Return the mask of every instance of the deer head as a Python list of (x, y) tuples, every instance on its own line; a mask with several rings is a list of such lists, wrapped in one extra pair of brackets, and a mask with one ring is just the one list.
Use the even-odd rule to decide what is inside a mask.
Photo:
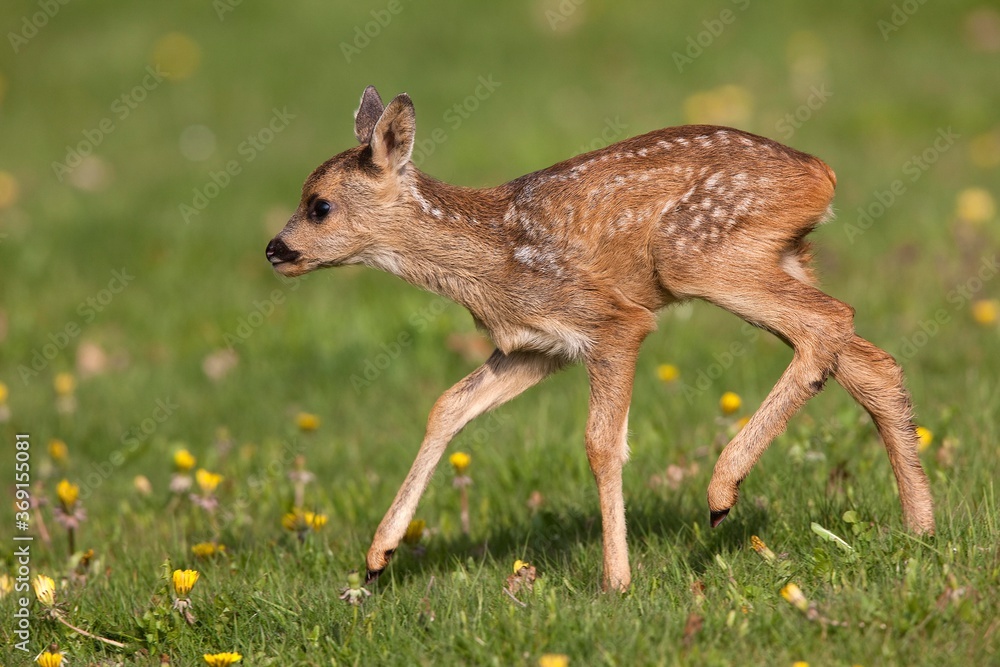
[(355, 117), (355, 133), (360, 145), (336, 155), (315, 169), (304, 183), (298, 208), (282, 230), (267, 245), (266, 256), (275, 270), (286, 276), (298, 276), (322, 267), (366, 262), (368, 254), (378, 252), (378, 239), (386, 237), (394, 225), (404, 224), (411, 216), (412, 193), (404, 184), (412, 168), (410, 161), (415, 131), (415, 114), (412, 102), (406, 93), (398, 95), (385, 107), (373, 85), (364, 91)]

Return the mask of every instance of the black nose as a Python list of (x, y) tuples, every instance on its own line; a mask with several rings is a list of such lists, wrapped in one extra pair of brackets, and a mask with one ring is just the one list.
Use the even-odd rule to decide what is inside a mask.
[(301, 253), (291, 250), (280, 238), (276, 237), (268, 243), (266, 250), (266, 258), (273, 264), (284, 262), (293, 262), (299, 257)]

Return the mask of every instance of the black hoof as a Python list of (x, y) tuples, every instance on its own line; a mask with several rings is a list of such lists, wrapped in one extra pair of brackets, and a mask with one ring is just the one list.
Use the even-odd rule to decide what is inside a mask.
[(730, 510), (726, 508), (725, 510), (715, 511), (711, 511), (710, 518), (711, 527), (715, 528), (727, 517)]

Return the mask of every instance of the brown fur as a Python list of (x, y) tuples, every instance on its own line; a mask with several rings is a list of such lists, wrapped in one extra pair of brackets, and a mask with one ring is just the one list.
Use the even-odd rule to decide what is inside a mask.
[(638, 347), (656, 325), (656, 311), (671, 303), (692, 298), (708, 300), (771, 332), (795, 348), (792, 362), (749, 422), (721, 453), (707, 493), (714, 526), (737, 501), (739, 484), (794, 413), (833, 375), (871, 414), (886, 445), (899, 488), (905, 524), (918, 533), (934, 530), (930, 489), (916, 454), (917, 444), (901, 372), (891, 357), (854, 333), (852, 308), (814, 288), (806, 235), (827, 216), (837, 179), (824, 162), (768, 139), (729, 128), (689, 126), (659, 130), (582, 155), (494, 188), (472, 189), (441, 183), (418, 171), (409, 161), (416, 127), (413, 106), (406, 94), (395, 97), (385, 109), (374, 88), (367, 88), (356, 116), (355, 132), (361, 144), (324, 162), (305, 182), (299, 209), (267, 249), (276, 270), (293, 277), (321, 267), (360, 263), (381, 269), (463, 304), (498, 347), (489, 361), (445, 393), (434, 405), (417, 459), (376, 533), (367, 559), (370, 576), (377, 576), (400, 541), (425, 488), (450, 439), (472, 419), (514, 397), (570, 362), (586, 364), (592, 392), (585, 447), (598, 487), (604, 528), (604, 588), (625, 589), (630, 582), (620, 470), (627, 457), (627, 419)]

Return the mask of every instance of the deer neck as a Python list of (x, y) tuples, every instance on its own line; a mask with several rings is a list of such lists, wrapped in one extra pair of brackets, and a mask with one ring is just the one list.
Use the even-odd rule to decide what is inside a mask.
[(402, 193), (399, 213), (362, 258), (365, 264), (393, 274), (416, 286), (446, 297), (469, 308), (475, 315), (485, 305), (492, 278), (502, 267), (504, 259), (500, 230), (506, 203), (496, 189), (476, 189), (453, 185), (438, 181), (410, 166), (401, 183)]

